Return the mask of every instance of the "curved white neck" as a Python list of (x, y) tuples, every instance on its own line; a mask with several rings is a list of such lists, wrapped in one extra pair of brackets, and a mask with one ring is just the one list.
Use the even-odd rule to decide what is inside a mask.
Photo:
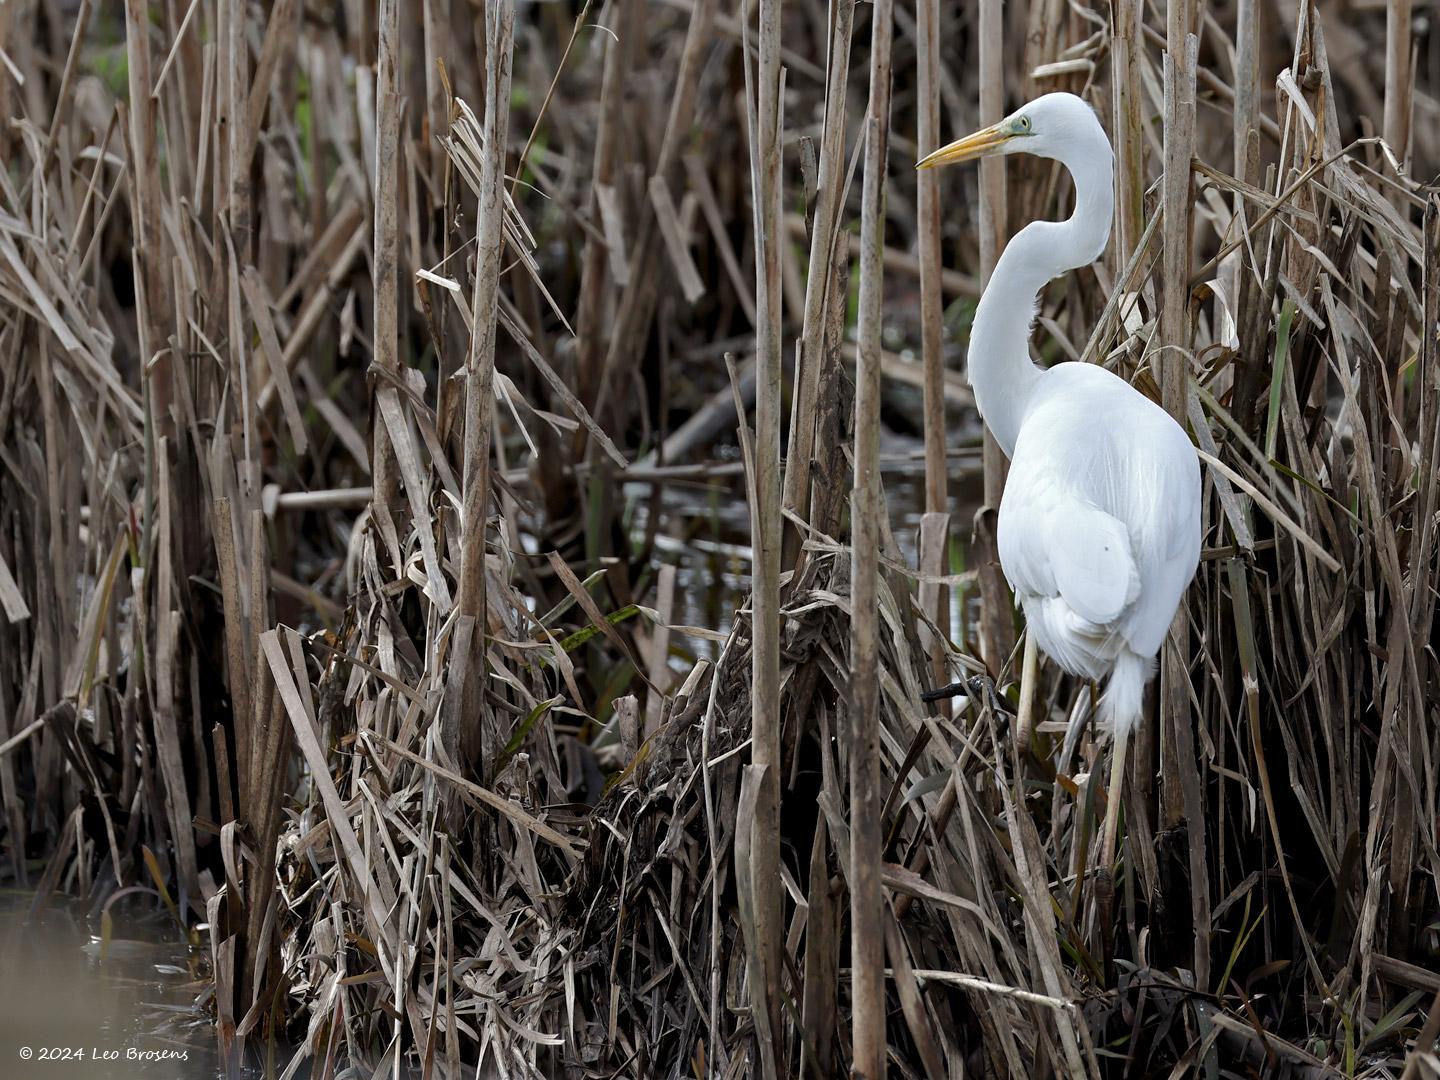
[(1010, 240), (998, 261), (976, 311), (968, 359), (969, 377), (981, 416), (1008, 458), (1013, 457), (1016, 440), (1035, 384), (1042, 372), (1030, 359), (1028, 341), (1038, 307), (1038, 294), (1047, 282), (1066, 271), (1090, 264), (1104, 251), (1113, 215), (1113, 158), (1102, 134), (1098, 136), (1101, 145), (1060, 159), (1072, 175), (1076, 191), (1075, 210), (1067, 221), (1033, 221)]

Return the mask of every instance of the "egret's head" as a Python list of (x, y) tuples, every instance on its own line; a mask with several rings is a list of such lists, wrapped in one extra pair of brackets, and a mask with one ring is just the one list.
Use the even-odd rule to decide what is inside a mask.
[(1108, 140), (1093, 109), (1080, 98), (1070, 93), (1051, 93), (1029, 102), (1001, 121), (935, 151), (917, 163), (917, 168), (923, 169), (969, 161), (992, 155), (1022, 152), (1037, 156), (1066, 160), (1079, 151), (1111, 153)]

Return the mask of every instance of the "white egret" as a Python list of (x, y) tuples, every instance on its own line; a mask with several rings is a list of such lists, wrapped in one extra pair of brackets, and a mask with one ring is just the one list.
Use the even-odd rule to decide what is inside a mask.
[(926, 168), (1019, 151), (1060, 161), (1074, 178), (1075, 209), (1067, 221), (1034, 221), (1009, 240), (977, 307), (969, 352), (969, 376), (983, 420), (1011, 462), (998, 516), (998, 547), (1002, 567), (1023, 609), (1027, 627), (1021, 691), (1022, 715), (1033, 687), (1036, 646), (1072, 675), (1106, 683), (1099, 715), (1115, 736), (1100, 866), (1108, 871), (1113, 862), (1124, 757), (1129, 737), (1141, 718), (1144, 688), (1154, 673), (1157, 653), (1198, 564), (1201, 537), (1200, 476), (1196, 453), (1185, 431), (1166, 411), (1105, 367), (1066, 362), (1044, 370), (1031, 361), (1028, 343), (1041, 289), (1054, 277), (1097, 260), (1106, 246), (1113, 215), (1113, 153), (1094, 111), (1074, 94), (1054, 93), (1039, 97), (999, 122), (927, 155), (916, 167)]

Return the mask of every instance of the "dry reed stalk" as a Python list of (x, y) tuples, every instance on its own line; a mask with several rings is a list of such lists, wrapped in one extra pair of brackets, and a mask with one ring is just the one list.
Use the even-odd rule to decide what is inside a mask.
[[(984, 126), (997, 122), (1005, 115), (1006, 103), (1003, 68), (1004, 32), (1001, 7), (992, 0), (982, 0), (979, 10), (978, 55), (980, 94), (978, 124)], [(1005, 186), (1005, 158), (992, 156), (981, 163), (979, 241), (980, 277), (983, 288), (1003, 249), (1008, 232), (1007, 196)], [(988, 468), (993, 455), (987, 450), (986, 504), (996, 506), (1003, 486), (1003, 471)]]
[[(925, 509), (920, 542), (920, 569), (929, 575), (943, 576), (949, 556), (949, 511), (946, 452), (946, 420), (941, 322), (943, 314), (941, 240), (940, 174), (931, 169), (917, 174), (917, 228), (919, 243), (921, 354), (924, 367)], [(920, 157), (941, 146), (940, 101), (940, 0), (917, 0), (917, 148)], [(941, 632), (931, 644), (932, 677), (936, 686), (948, 682), (948, 664), (944, 640), (950, 631), (949, 592), (942, 585), (921, 585), (921, 607)]]
[[(19, 39), (24, 35), (15, 33), (16, 22), (21, 12), (19, 5), (7, 5), (0, 7), (0, 49), (7, 50), (13, 46), (12, 38)], [(6, 117), (13, 115), (15, 110), (14, 98), (16, 90), (20, 88), (20, 81), (12, 76), (10, 68), (6, 66), (3, 79), (0, 79), (0, 109)], [(6, 161), (11, 160), (13, 152), (11, 143), (12, 135), (8, 130), (0, 129), (0, 153)]]
[(781, 225), (783, 192), (782, 175), (783, 77), (779, 61), (781, 0), (759, 0), (758, 59), (754, 80), (755, 109), (750, 124), (755, 257), (756, 347), (756, 425), (752, 464), (751, 532), (754, 554), (751, 597), (751, 652), (752, 764), (746, 778), (755, 782), (753, 816), (736, 828), (748, 828), (749, 879), (754, 891), (747, 904), (754, 912), (754, 941), (746, 939), (751, 961), (751, 999), (766, 1019), (758, 1025), (759, 1053), (765, 1076), (785, 1073), (782, 997), (783, 894), (779, 888), (781, 771), (780, 633), (782, 336), (781, 245), (786, 241)]
[[(74, 22), (70, 45), (56, 96), (57, 108), (48, 129), (44, 152), (40, 161), (38, 173), (43, 175), (50, 167), (61, 133), (67, 129), (74, 104), (74, 81), (94, 9), (94, 0), (81, 0), (80, 5), (74, 16)], [(163, 68), (156, 80), (156, 93), (164, 74)]]
[(1402, 164), (1408, 163), (1410, 155), (1410, 132), (1413, 96), (1411, 42), (1412, 0), (1389, 0), (1386, 4), (1386, 33), (1384, 90), (1383, 137)]
[(447, 163), (447, 156), (441, 138), (449, 124), (449, 101), (445, 86), (443, 67), (448, 64), (453, 43), (448, 38), (448, 25), (452, 19), (450, 0), (422, 0), (422, 37), (424, 57), (425, 124), (423, 145), (428, 148), (430, 160), (429, 172), (431, 177), (444, 174)]
[(667, 256), (686, 302), (693, 304), (705, 295), (705, 288), (690, 252), (685, 234), (687, 230), (682, 223), (668, 184), (660, 174), (651, 177), (648, 189), (651, 205)]
[(1141, 30), (1143, 19), (1143, 0), (1117, 0), (1116, 25), (1111, 55), (1112, 132), (1116, 163), (1116, 262), (1123, 267), (1133, 253), (1143, 231), (1145, 180), (1144, 157), (1144, 133), (1141, 120), (1143, 107), (1141, 80), (1143, 41)]
[(883, 826), (880, 794), (879, 571), (883, 502), (878, 465), (880, 424), (880, 356), (883, 290), (884, 213), (890, 118), (893, 0), (878, 0), (873, 13), (868, 110), (866, 114), (863, 176), (853, 490), (851, 504), (852, 539), (849, 727), (851, 944), (852, 1074), (865, 1080), (877, 1080), (886, 1075), (887, 1046), (884, 971), (886, 914), (881, 883)]
[(223, 169), (219, 176), (223, 181), (222, 197), (216, 199), (217, 211), (224, 211), (233, 242), (237, 245), (243, 261), (248, 261), (251, 250), (251, 193), (250, 167), (253, 144), (248, 142), (249, 50), (246, 28), (247, 5), (241, 0), (220, 0), (218, 18), (220, 23), (219, 58), (225, 90)]
[(607, 272), (622, 286), (628, 279), (618, 210), (607, 210), (614, 205), (613, 174), (619, 136), (624, 120), (621, 98), (625, 84), (631, 40), (630, 29), (639, 6), (637, 0), (622, 0), (614, 17), (616, 38), (606, 41), (598, 107), (598, 120), (590, 175), (589, 204), (606, 225), (604, 234), (592, 232), (587, 235), (581, 271), (577, 318), (577, 393), (588, 409), (594, 409), (599, 391), (606, 333), (603, 305)]
[(491, 441), (495, 403), (494, 386), (499, 284), (504, 253), (505, 165), (511, 85), (514, 0), (493, 0), (487, 9), (484, 150), (476, 220), (477, 268), (471, 305), (471, 339), (465, 365), (463, 488), (461, 516), (461, 558), (457, 608), (458, 618), (470, 621), (470, 653), (463, 660), (466, 675), (447, 711), (448, 737), (459, 746), (465, 763), (478, 765), (482, 784), (489, 782), (486, 764), (490, 758), (488, 711), (483, 703), (486, 668), (487, 617), (486, 530), (491, 482)]
[[(1006, 458), (987, 429), (982, 436), (984, 451), (984, 505), (977, 515), (972, 541), (977, 559), (991, 568), (980, 577), (983, 613), (980, 636), (981, 652), (992, 675), (997, 676), (1015, 644), (1010, 592), (998, 571), (998, 554), (991, 519), (1000, 502), (1007, 468)], [(981, 0), (979, 11), (979, 125), (997, 123), (1005, 114), (1005, 83), (1003, 71), (1004, 32), (1000, 0)], [(1008, 225), (1005, 158), (993, 157), (980, 162), (979, 263), (981, 284), (987, 282), (1004, 246)]]
[[(1192, 30), (1195, 15), (1188, 1), (1167, 7), (1167, 48), (1164, 58), (1165, 126), (1164, 149), (1165, 170), (1162, 187), (1162, 273), (1160, 345), (1169, 349), (1159, 357), (1162, 404), (1182, 425), (1186, 422), (1190, 365), (1185, 349), (1189, 340), (1189, 281), (1192, 264), (1192, 170), (1195, 130), (1195, 77), (1198, 41)], [(1183, 604), (1170, 630), (1161, 660), (1159, 741), (1162, 802), (1160, 825), (1168, 830), (1203, 818), (1203, 781), (1195, 754), (1186, 658), (1190, 651), (1189, 618)], [(1211, 900), (1206, 872), (1206, 839), (1203, 827), (1186, 830), (1192, 883), (1191, 909), (1194, 922), (1194, 960), (1197, 979), (1209, 979)], [(1123, 799), (1120, 788), (1110, 791), (1110, 799)], [(1107, 860), (1101, 872), (1111, 869)]]
[[(1242, 185), (1254, 185), (1259, 168), (1261, 116), (1258, 77), (1260, 43), (1256, 0), (1237, 0), (1235, 36), (1235, 79), (1232, 127), (1232, 166), (1234, 178)], [(1243, 258), (1232, 254), (1226, 283), (1232, 306), (1232, 319), (1236, 327), (1250, 327), (1254, 321), (1254, 309), (1258, 301), (1259, 286), (1252, 275), (1245, 272)], [(1244, 403), (1250, 394), (1249, 387), (1258, 381), (1257, 365), (1246, 363), (1237, 389), (1241, 402), (1241, 411), (1247, 411)], [(1243, 227), (1249, 217), (1243, 193), (1236, 191), (1232, 204), (1235, 230)]]
[[(1258, 77), (1259, 49), (1258, 15), (1255, 0), (1237, 0), (1235, 39), (1235, 85), (1233, 89), (1233, 122), (1232, 126), (1233, 176), (1242, 183), (1253, 185), (1258, 162), (1260, 114)], [(1238, 194), (1236, 200), (1237, 210), (1241, 203)]]
[[(397, 280), (399, 193), (399, 151), (401, 96), (398, 83), (401, 54), (399, 0), (379, 0), (377, 23), (376, 101), (373, 218), (372, 232), (374, 347), (375, 362), (386, 372), (398, 372), (398, 285)], [(386, 423), (375, 422), (372, 431), (371, 466), (374, 478), (373, 502), (388, 514), (395, 502), (398, 485), (398, 466)]]
[(140, 324), (141, 346), (149, 371), (147, 387), (156, 438), (174, 432), (171, 410), (173, 395), (168, 320), (170, 305), (164, 283), (166, 252), (161, 240), (162, 195), (158, 146), (155, 129), (156, 105), (152, 95), (148, 7), (143, 0), (125, 0), (127, 66), (131, 102), (128, 144), (133, 150), (134, 206), (138, 242), (135, 257), (141, 269), (139, 282), (144, 301), (145, 320)]
[[(1167, 47), (1164, 57), (1165, 122), (1164, 133), (1164, 174), (1161, 192), (1162, 246), (1161, 345), (1182, 347), (1188, 339), (1188, 294), (1191, 266), (1192, 230), (1190, 216), (1192, 181), (1190, 163), (1194, 146), (1194, 77), (1196, 45), (1192, 31), (1193, 9), (1187, 0), (1167, 6)], [(1174, 417), (1184, 420), (1187, 366), (1183, 354), (1160, 356), (1160, 380), (1164, 404)]]
[[(847, 181), (845, 156), (846, 104), (855, 5), (846, 0), (832, 0), (827, 6), (827, 48), (823, 120), (816, 179), (815, 204), (811, 212), (810, 241), (800, 342), (798, 347), (789, 440), (784, 481), (784, 509), (807, 519), (810, 511), (811, 462), (815, 453), (815, 427), (827, 310), (835, 300), (830, 293), (833, 277), (830, 270), (841, 235), (840, 216)], [(799, 554), (799, 532), (786, 529), (784, 565), (793, 565)]]
[(276, 0), (269, 12), (260, 51), (257, 58), (244, 109), (244, 141), (253, 153), (262, 128), (264, 117), (272, 96), (272, 83), (294, 41), (299, 13), (298, 0)]

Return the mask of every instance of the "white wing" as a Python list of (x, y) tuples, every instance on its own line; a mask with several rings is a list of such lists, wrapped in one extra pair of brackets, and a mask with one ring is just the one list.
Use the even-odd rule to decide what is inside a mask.
[(1096, 625), (1107, 625), (1117, 620), (1139, 591), (1139, 579), (1125, 523), (1079, 496), (1047, 455), (1025, 454), (1026, 442), (1023, 433), (1002, 500), (999, 541), (1002, 564), (1013, 588), (1024, 596), (1062, 598), (1077, 615)]
[(1065, 363), (1047, 371), (1039, 381), (1022, 423), (1000, 512), (998, 543), (1002, 565), (1047, 653), (1074, 673), (1098, 677), (1123, 647), (1142, 657), (1155, 656), (1199, 560), (1199, 465), (1187, 436), (1168, 414), (1117, 377), (1094, 365)]

